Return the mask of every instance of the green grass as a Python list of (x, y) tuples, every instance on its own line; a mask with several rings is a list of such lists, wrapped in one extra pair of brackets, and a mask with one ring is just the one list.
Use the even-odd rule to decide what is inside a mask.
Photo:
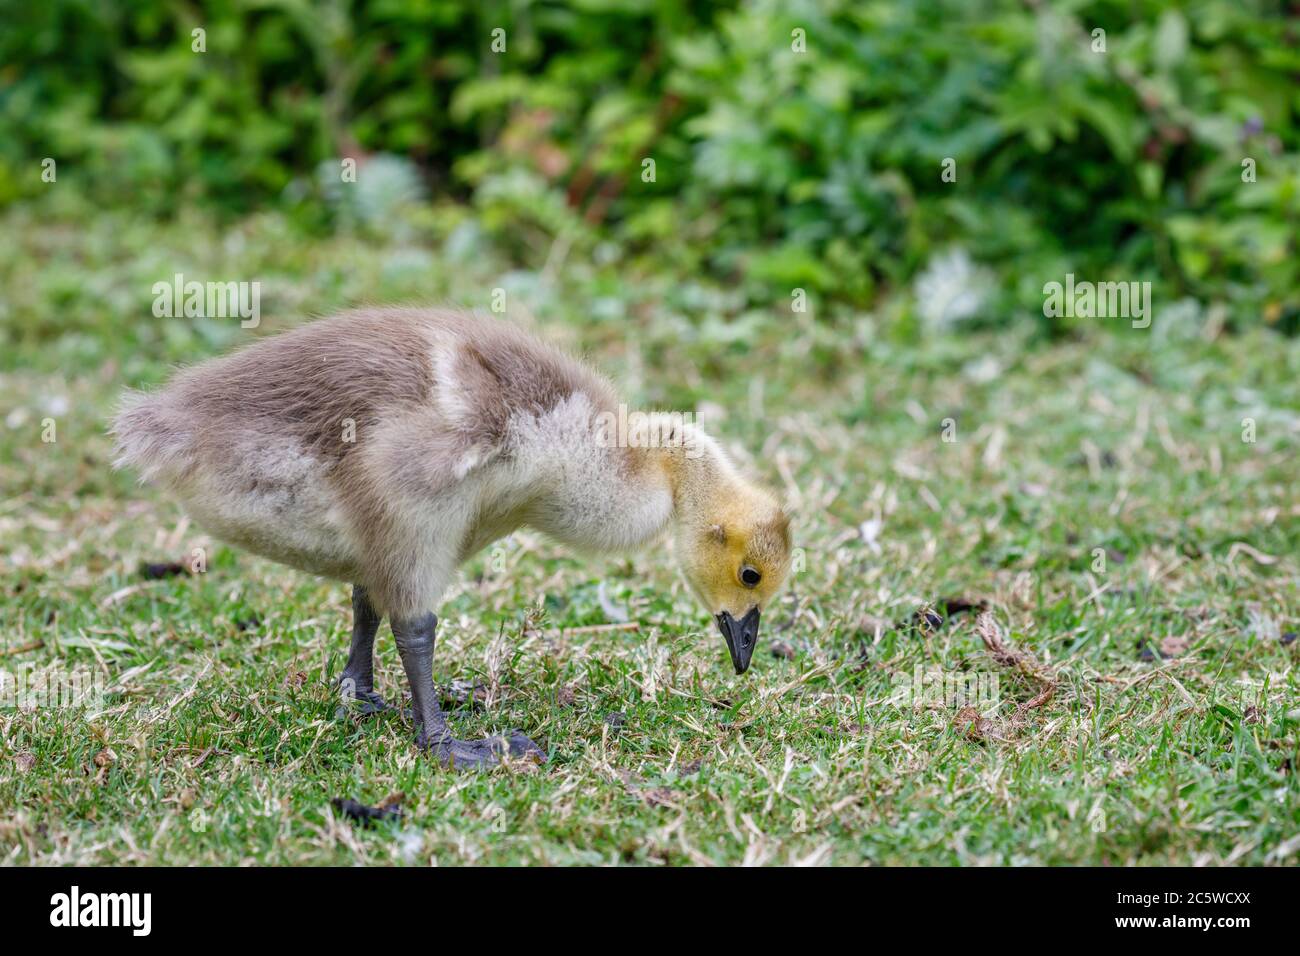
[[(222, 228), (194, 214), (166, 226), (47, 210), (7, 212), (0, 229), (14, 244), (0, 263), (0, 621), (0, 667), (90, 668), (110, 689), (100, 708), (0, 709), (0, 858), (9, 863), (630, 863), (1041, 864), (1296, 863), (1300, 825), (1297, 654), (1278, 634), (1297, 630), (1299, 356), (1295, 342), (1257, 331), (1234, 338), (1190, 314), (1158, 313), (1152, 329), (1101, 328), (1061, 342), (1035, 340), (1027, 316), (996, 332), (920, 335), (902, 304), (869, 314), (790, 315), (787, 303), (737, 315), (727, 289), (626, 270), (575, 249), (546, 276), (507, 269), (485, 244), (457, 258), (441, 240), (465, 215), (441, 209), (401, 247), (366, 237), (305, 238), (273, 215)], [(195, 361), (243, 340), (237, 322), (153, 318), (150, 286), (179, 270), (194, 278), (261, 279), (265, 330), (360, 301), (457, 302), (486, 308), (494, 286), (507, 287), (511, 312), (586, 350), (642, 404), (707, 411), (715, 429), (791, 500), (804, 567), (765, 619), (764, 642), (748, 675), (732, 674), (721, 639), (685, 591), (666, 548), (593, 563), (526, 532), (472, 561), (440, 609), (437, 680), (473, 680), (487, 689), (482, 710), (458, 710), (452, 724), (465, 736), (518, 727), (549, 747), (549, 765), (466, 776), (443, 771), (416, 753), (403, 719), (337, 720), (331, 683), (347, 656), (347, 590), (213, 543), (160, 494), (110, 470), (104, 422), (121, 387), (161, 381), (171, 363)], [(980, 724), (950, 705), (896, 706), (890, 694), (917, 666), (998, 679)], [(984, 602), (1003, 636), (1039, 663), (1034, 673), (1000, 664), (984, 650), (972, 612), (916, 627), (916, 610), (955, 598)], [(400, 793), (403, 821), (358, 829), (330, 809), (335, 796), (376, 803)], [(182, 559), (200, 545), (212, 555), (205, 574), (145, 582), (140, 562)], [(379, 686), (391, 698), (405, 688), (386, 625), (378, 643)], [(605, 623), (607, 603), (626, 607), (641, 632), (570, 630)], [(43, 418), (55, 418), (57, 441), (41, 442)], [(1257, 442), (1242, 442), (1242, 419), (1255, 419)], [(1095, 548), (1107, 551), (1105, 573), (1093, 570)], [(955, 420), (956, 441), (943, 441), (943, 419)], [(1178, 652), (1144, 660), (1142, 647)]]

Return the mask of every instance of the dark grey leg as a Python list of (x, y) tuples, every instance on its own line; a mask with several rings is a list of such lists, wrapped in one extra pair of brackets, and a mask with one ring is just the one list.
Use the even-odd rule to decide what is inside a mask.
[(382, 619), (369, 600), (365, 588), (355, 584), (352, 591), (353, 625), (350, 655), (344, 671), (339, 680), (339, 686), (344, 706), (340, 708), (340, 715), (350, 708), (362, 714), (370, 714), (389, 709), (381, 697), (373, 689), (373, 643)]
[(503, 754), (545, 761), (545, 755), (537, 745), (520, 733), (514, 732), (508, 737), (492, 737), (477, 741), (458, 740), (452, 736), (438, 702), (432, 679), (432, 669), (437, 619), (432, 612), (409, 620), (392, 620), (392, 629), (412, 693), (412, 710), (417, 731), (416, 744), (453, 769), (470, 769), (493, 766), (499, 763)]

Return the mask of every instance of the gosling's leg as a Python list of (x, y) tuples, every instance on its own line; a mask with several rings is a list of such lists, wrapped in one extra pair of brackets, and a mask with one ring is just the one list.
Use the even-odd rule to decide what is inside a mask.
[(373, 714), (390, 708), (374, 690), (373, 681), (373, 649), (374, 639), (382, 619), (371, 603), (364, 586), (354, 584), (352, 592), (353, 624), (350, 655), (339, 683), (343, 704), (339, 711), (340, 715), (350, 709), (362, 714)]
[(417, 731), (416, 744), (454, 770), (495, 766), (505, 753), (518, 757), (527, 757), (542, 763), (546, 755), (536, 744), (520, 733), (514, 732), (508, 737), (491, 737), (475, 741), (458, 740), (453, 737), (439, 706), (432, 679), (432, 669), (437, 619), (433, 612), (408, 620), (392, 619), (392, 629), (412, 693), (412, 708)]

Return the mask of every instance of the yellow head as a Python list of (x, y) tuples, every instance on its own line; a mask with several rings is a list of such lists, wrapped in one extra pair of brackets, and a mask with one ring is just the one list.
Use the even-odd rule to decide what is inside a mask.
[(713, 486), (695, 486), (680, 502), (675, 544), (687, 582), (713, 616), (726, 641), (737, 675), (747, 670), (756, 644), (760, 611), (779, 590), (788, 575), (791, 561), (789, 522), (778, 501), (769, 492), (734, 477)]

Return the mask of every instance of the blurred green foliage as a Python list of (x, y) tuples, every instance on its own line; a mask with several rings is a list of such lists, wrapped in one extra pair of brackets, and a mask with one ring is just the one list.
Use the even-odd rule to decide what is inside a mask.
[[(718, 4), (677, 0), (482, 0), (320, 0), (120, 0), (0, 0), (0, 206), (40, 194), (42, 157), (56, 158), (60, 177), (97, 201), (170, 216), (185, 202), (202, 201), (236, 216), (271, 203), (292, 211), (311, 228), (328, 228), (342, 217), (383, 230), (387, 214), (350, 213), (330, 198), (329, 180), (343, 158), (402, 157), (419, 180), (399, 180), (386, 196), (471, 202), (480, 228), (513, 256), (543, 261), (554, 243), (667, 271), (715, 276), (763, 303), (802, 287), (821, 300), (873, 306), (956, 246), (996, 273), (995, 293), (975, 298), (975, 318), (1000, 319), (1016, 308), (1041, 313), (1043, 284), (1071, 271), (1094, 280), (1153, 280), (1164, 297), (1227, 303), (1230, 323), (1294, 326), (1300, 313), (1300, 10), (1283, 0), (1125, 0), (1117, 2), (1022, 0), (751, 0)], [(205, 30), (205, 53), (193, 52), (195, 27)]]

